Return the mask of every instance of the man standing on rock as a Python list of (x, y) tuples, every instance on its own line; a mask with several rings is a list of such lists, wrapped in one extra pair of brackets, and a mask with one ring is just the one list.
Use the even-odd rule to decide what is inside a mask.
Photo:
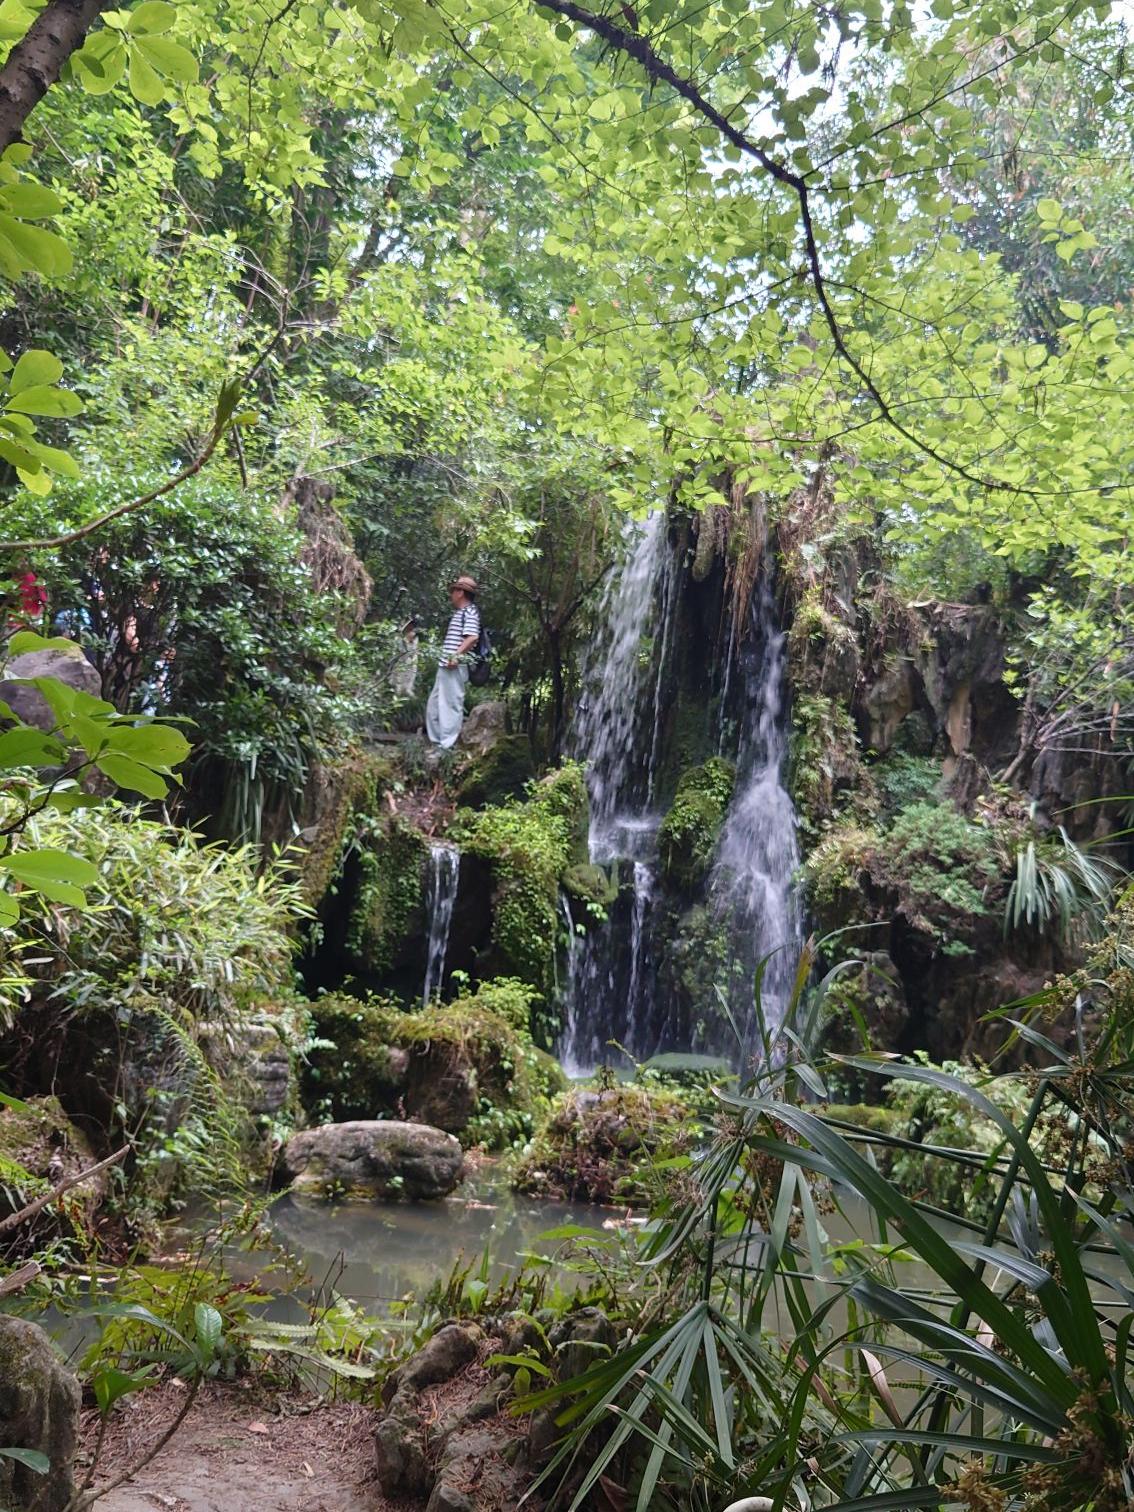
[(468, 659), (479, 643), (481, 625), (480, 614), (475, 602), (478, 586), (472, 576), (460, 575), (450, 586), (450, 597), (453, 609), (444, 641), (439, 667), (426, 710), (426, 731), (431, 744), (447, 750), (455, 744), (463, 725), (465, 692), (469, 676)]

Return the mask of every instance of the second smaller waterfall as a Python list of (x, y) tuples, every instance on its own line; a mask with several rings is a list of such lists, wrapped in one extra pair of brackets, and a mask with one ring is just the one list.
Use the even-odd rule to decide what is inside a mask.
[(453, 913), (459, 884), (460, 851), (452, 845), (435, 843), (430, 846), (429, 868), (426, 892), (428, 927), (427, 963), (423, 992), (423, 1004), (426, 1008), (441, 993)]

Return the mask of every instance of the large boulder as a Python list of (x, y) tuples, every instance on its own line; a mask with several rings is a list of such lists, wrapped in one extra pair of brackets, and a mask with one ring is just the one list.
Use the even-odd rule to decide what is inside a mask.
[(300, 1191), (373, 1198), (405, 1197), (428, 1200), (446, 1196), (456, 1187), (463, 1173), (463, 1153), (457, 1138), (428, 1125), (394, 1121), (357, 1120), (304, 1130), (291, 1138), (282, 1150), (281, 1163), (286, 1178)]
[(7, 703), (16, 717), (48, 733), (56, 727), (55, 717), (37, 689), (18, 680), (51, 677), (94, 697), (102, 697), (101, 681), (97, 672), (85, 658), (77, 645), (70, 649), (58, 648), (29, 652), (13, 658), (6, 668), (6, 677), (0, 684), (0, 699)]
[(0, 1506), (7, 1512), (64, 1512), (74, 1493), (73, 1468), (81, 1397), (78, 1382), (60, 1361), (46, 1333), (35, 1324), (0, 1314), (0, 1447), (28, 1450), (46, 1457), (49, 1467), (45, 1474), (6, 1456), (0, 1456)]

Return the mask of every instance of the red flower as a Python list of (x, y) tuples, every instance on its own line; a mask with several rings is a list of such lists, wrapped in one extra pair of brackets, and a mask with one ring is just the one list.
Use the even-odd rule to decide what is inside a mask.
[(16, 581), (23, 613), (30, 617), (40, 617), (46, 608), (48, 599), (46, 589), (38, 582), (35, 572), (28, 571)]

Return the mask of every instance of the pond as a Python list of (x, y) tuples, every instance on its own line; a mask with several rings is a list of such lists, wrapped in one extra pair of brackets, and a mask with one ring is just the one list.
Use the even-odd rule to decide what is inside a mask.
[(271, 1208), (271, 1225), (276, 1238), (303, 1264), (314, 1283), (325, 1282), (372, 1313), (380, 1314), (411, 1293), (421, 1298), (435, 1283), (445, 1281), (458, 1263), (478, 1265), (487, 1249), (491, 1281), (502, 1282), (526, 1254), (550, 1256), (562, 1247), (562, 1241), (541, 1236), (566, 1226), (611, 1227), (622, 1222), (622, 1215), (613, 1209), (532, 1199), (486, 1183), (449, 1200), (431, 1203), (357, 1203), (338, 1205), (289, 1193)]

